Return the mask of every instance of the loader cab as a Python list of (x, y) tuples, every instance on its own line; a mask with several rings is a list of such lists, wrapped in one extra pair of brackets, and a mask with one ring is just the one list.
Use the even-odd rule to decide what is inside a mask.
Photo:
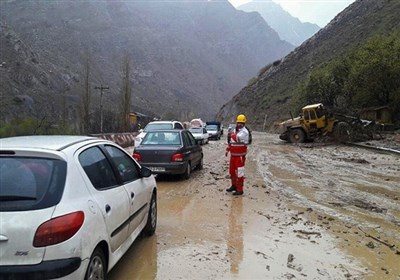
[(314, 131), (325, 128), (327, 120), (326, 117), (326, 112), (323, 106), (323, 104), (319, 103), (317, 104), (310, 105), (303, 107), (303, 114), (304, 124), (307, 128), (307, 129), (311, 131)]

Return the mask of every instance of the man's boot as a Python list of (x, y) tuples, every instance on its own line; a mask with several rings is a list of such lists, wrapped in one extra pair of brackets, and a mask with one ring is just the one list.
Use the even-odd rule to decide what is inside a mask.
[(243, 195), (243, 191), (239, 191), (235, 190), (235, 192), (234, 190), (232, 194), (235, 195)]
[(234, 187), (233, 185), (225, 190), (228, 192), (236, 191), (235, 185)]

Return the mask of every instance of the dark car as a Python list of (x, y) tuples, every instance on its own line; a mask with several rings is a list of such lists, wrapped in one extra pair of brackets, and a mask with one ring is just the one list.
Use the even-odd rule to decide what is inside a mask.
[(205, 127), (209, 135), (209, 139), (213, 139), (218, 140), (221, 138), (221, 131), (219, 126), (214, 124), (207, 124), (206, 127)]
[(187, 130), (158, 130), (156, 131), (149, 131), (144, 138), (139, 146), (135, 148), (133, 156), (140, 164), (149, 168), (155, 174), (169, 174), (174, 175), (181, 174), (186, 179), (190, 178), (191, 172), (196, 168), (200, 170), (203, 168), (203, 153), (202, 148), (196, 141), (192, 134)]

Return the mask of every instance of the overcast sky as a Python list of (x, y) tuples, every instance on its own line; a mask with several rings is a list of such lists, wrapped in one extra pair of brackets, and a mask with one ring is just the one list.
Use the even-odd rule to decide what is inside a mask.
[[(287, 11), (293, 16), (299, 18), (303, 22), (309, 22), (318, 24), (321, 27), (323, 27), (339, 13), (355, 0), (272, 0), (281, 5), (283, 9)], [(251, 1), (247, 0), (229, 0), (233, 6), (237, 7), (238, 6)], [(271, 0), (263, 0), (266, 1), (273, 1)]]

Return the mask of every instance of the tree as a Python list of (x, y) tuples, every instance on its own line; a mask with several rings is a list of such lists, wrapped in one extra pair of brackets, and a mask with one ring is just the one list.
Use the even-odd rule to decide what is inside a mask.
[(400, 115), (400, 38), (396, 32), (388, 36), (377, 36), (373, 37), (364, 44), (341, 58), (330, 62), (326, 65), (311, 72), (309, 80), (300, 85), (297, 97), (294, 101), (295, 110), (307, 104), (323, 102), (324, 105), (334, 107), (344, 112), (350, 110), (352, 114), (354, 110), (374, 106), (387, 106), (391, 107), (395, 117)]
[(394, 102), (398, 94), (400, 86), (400, 41), (399, 37), (394, 35), (388, 36), (376, 36), (371, 39), (363, 46), (351, 54), (352, 58), (352, 67), (347, 86), (351, 91), (353, 104), (360, 106), (376, 106), (387, 105)]
[(300, 103), (304, 104), (321, 103), (327, 106), (331, 107), (338, 106), (338, 101), (340, 97), (344, 96), (343, 86), (346, 79), (346, 74), (348, 71), (344, 65), (338, 62), (334, 62), (323, 68), (313, 71), (308, 81), (300, 87), (300, 95), (299, 97)]

